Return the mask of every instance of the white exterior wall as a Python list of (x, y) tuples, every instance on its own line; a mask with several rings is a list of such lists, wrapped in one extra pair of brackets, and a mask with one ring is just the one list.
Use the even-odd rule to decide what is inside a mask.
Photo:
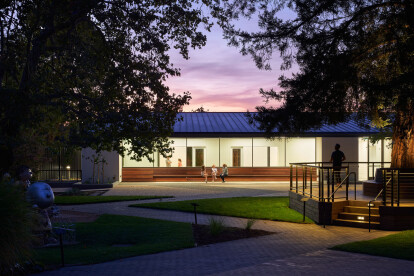
[(252, 138), (220, 138), (220, 166), (223, 164), (227, 164), (230, 168), (232, 165), (232, 148), (241, 148), (241, 165), (244, 167), (252, 167)]
[(322, 137), (317, 137), (315, 138), (316, 148), (316, 162), (322, 162)]
[[(106, 164), (104, 164), (104, 173), (102, 176), (102, 163), (95, 165), (95, 184), (98, 184), (98, 171), (99, 173), (99, 183), (103, 184), (112, 183), (117, 181), (122, 182), (122, 158), (116, 151), (110, 152), (104, 151), (100, 153), (102, 158), (106, 160)], [(82, 156), (81, 162), (82, 172), (82, 183), (92, 183), (93, 175), (93, 158), (97, 156), (96, 151), (90, 148), (82, 149)]]

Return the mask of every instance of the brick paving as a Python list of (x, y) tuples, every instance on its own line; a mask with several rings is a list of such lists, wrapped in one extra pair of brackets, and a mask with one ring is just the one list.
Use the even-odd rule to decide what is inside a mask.
[[(45, 276), (64, 275), (72, 276), (95, 275), (233, 275), (352, 275), (413, 275), (414, 262), (402, 260), (328, 250), (332, 246), (353, 241), (364, 240), (385, 236), (394, 232), (376, 231), (370, 233), (365, 229), (361, 229), (331, 226), (324, 228), (322, 226), (260, 220), (255, 223), (253, 228), (266, 230), (276, 233), (271, 235), (254, 238), (233, 241), (187, 249), (129, 258), (100, 264), (81, 266), (66, 267), (58, 270), (45, 272), (40, 274)], [(142, 194), (142, 192), (150, 192), (159, 195), (158, 191), (166, 187), (168, 193), (177, 197), (175, 200), (216, 197), (243, 196), (287, 195), (287, 184), (236, 184), (214, 187), (214, 185), (200, 187), (190, 184), (183, 186), (173, 184), (157, 183), (153, 184), (118, 186), (108, 194)], [(98, 214), (107, 213), (146, 217), (186, 222), (193, 222), (194, 214), (178, 212), (127, 207), (131, 202), (111, 203), (61, 207), (66, 210), (83, 211)], [(229, 217), (221, 217), (228, 226), (245, 227), (246, 219)], [(198, 214), (198, 223), (206, 223), (211, 216)]]

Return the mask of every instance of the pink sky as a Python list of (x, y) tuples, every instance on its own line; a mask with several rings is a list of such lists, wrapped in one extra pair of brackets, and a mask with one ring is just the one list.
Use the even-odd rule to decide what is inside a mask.
[(216, 26), (212, 28), (212, 32), (207, 34), (207, 45), (200, 49), (190, 51), (190, 60), (185, 60), (177, 54), (172, 54), (171, 60), (174, 66), (181, 69), (181, 76), (168, 79), (167, 83), (172, 93), (180, 94), (185, 91), (190, 91), (192, 98), (190, 105), (184, 106), (184, 111), (190, 111), (202, 106), (210, 111), (255, 111), (255, 107), (264, 104), (263, 99), (259, 93), (259, 88), (268, 89), (272, 88), (277, 89), (278, 77), (283, 73), (279, 70), (280, 64), (280, 60), (277, 55), (272, 61), (272, 71), (258, 70), (250, 56), (242, 56), (237, 48), (227, 46), (227, 42), (222, 37), (221, 30)]

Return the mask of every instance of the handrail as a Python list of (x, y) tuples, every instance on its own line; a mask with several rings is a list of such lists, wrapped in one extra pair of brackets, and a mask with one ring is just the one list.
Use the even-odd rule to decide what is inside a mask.
[[(354, 179), (355, 187), (356, 187), (356, 174), (355, 172), (350, 172), (350, 174), (349, 172), (337, 187), (335, 191), (330, 195), (331, 196), (327, 198), (329, 203), (330, 198), (331, 199), (334, 198), (334, 194), (339, 190), (346, 179), (349, 179), (350, 175), (354, 175)], [(346, 193), (346, 198), (348, 201), (348, 193)], [(353, 190), (355, 190), (355, 198), (356, 200), (356, 188)]]
[(369, 201), (368, 205), (369, 209), (369, 233), (371, 230), (371, 212), (372, 202), (377, 200), (380, 195), (384, 192), (390, 182), (391, 182), (392, 178), (390, 178), (386, 183), (384, 187), (383, 187), (375, 198), (374, 200)]

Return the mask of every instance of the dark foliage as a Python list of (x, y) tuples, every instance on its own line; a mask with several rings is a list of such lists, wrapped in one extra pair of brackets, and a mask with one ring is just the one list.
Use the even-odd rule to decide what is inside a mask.
[[(279, 1), (241, 1), (226, 1), (227, 15), (232, 18), (257, 16), (261, 32), (247, 32), (236, 28), (229, 24), (225, 26), (226, 35), (231, 45), (240, 47), (243, 54), (250, 54), (259, 68), (270, 69), (268, 61), (274, 53), (280, 52), (283, 59), (281, 69), (290, 69), (294, 63), (299, 66), (299, 71), (291, 77), (280, 76), (280, 91), (260, 91), (266, 99), (280, 100), (283, 105), (279, 108), (256, 107), (259, 113), (251, 118), (271, 136), (276, 128), (282, 133), (296, 133), (326, 123), (333, 124), (349, 120), (354, 113), (363, 125), (368, 117), (376, 127), (385, 128), (389, 125), (393, 127), (393, 135), (394, 144), (401, 144), (393, 152), (393, 164), (399, 166), (414, 166), (413, 136), (414, 108), (414, 31), (414, 2), (406, 0), (390, 1), (378, 0), (362, 1), (358, 0), (348, 1), (336, 0), (324, 1), (283, 0)], [(408, 156), (398, 155), (397, 153), (409, 152)], [(398, 164), (397, 159), (404, 160)]]
[[(80, 147), (92, 147), (98, 150), (116, 150), (121, 153), (131, 150), (136, 158), (150, 156), (155, 148), (163, 154), (169, 154), (167, 137), (171, 134), (177, 113), (190, 99), (189, 92), (182, 95), (170, 94), (164, 83), (167, 77), (179, 75), (179, 70), (170, 63), (169, 50), (176, 49), (187, 59), (189, 47), (200, 48), (205, 44), (206, 38), (201, 31), (211, 27), (209, 20), (203, 13), (202, 7), (211, 6), (213, 1), (194, 1), (180, 0), (176, 1), (92, 0), (63, 0), (55, 1), (11, 0), (1, 2), (0, 7), (0, 146), (14, 150), (26, 144), (57, 145)], [(128, 142), (132, 146), (127, 149), (122, 141)]]

